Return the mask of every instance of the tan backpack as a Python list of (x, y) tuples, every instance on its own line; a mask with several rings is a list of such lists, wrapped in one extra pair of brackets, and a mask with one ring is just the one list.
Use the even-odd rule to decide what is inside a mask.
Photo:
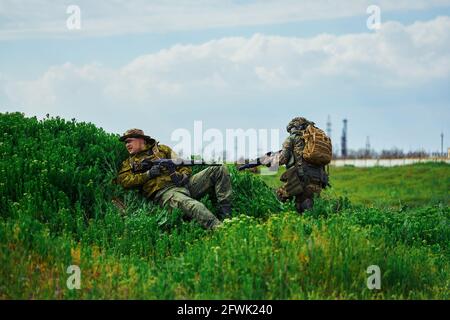
[(303, 159), (307, 162), (314, 165), (319, 166), (323, 166), (327, 165), (331, 162), (332, 156), (332, 146), (331, 139), (320, 129), (310, 124), (304, 131), (303, 138), (305, 142), (305, 146), (303, 152)]

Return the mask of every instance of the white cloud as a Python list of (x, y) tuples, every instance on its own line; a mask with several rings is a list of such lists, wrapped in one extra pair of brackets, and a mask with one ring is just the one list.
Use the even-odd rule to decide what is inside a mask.
[(69, 63), (59, 66), (53, 66), (37, 79), (32, 81), (6, 81), (5, 90), (11, 103), (31, 108), (58, 108), (65, 107), (90, 110), (93, 104), (97, 106), (132, 105), (153, 109), (188, 99), (207, 96), (216, 98), (243, 93), (247, 95), (263, 95), (269, 92), (279, 90), (320, 88), (324, 82), (337, 86), (343, 83), (354, 86), (356, 92), (360, 86), (373, 86), (378, 88), (398, 86), (411, 88), (434, 81), (448, 81), (450, 74), (450, 17), (440, 17), (428, 22), (420, 22), (407, 26), (393, 22), (385, 23), (378, 32), (340, 36), (322, 35), (310, 38), (279, 37), (256, 34), (250, 38), (237, 37), (214, 40), (198, 45), (177, 45), (159, 52), (138, 57), (121, 68), (111, 69), (95, 64), (78, 67)]
[(37, 37), (105, 36), (112, 35), (193, 30), (221, 27), (251, 26), (299, 21), (329, 19), (362, 15), (366, 15), (366, 10), (369, 5), (377, 4), (381, 7), (382, 13), (392, 11), (419, 10), (450, 5), (450, 0), (401, 0), (397, 1), (385, 0), (346, 0), (345, 2), (337, 0), (272, 0), (250, 1), (216, 0), (174, 0), (170, 1), (162, 0), (136, 0), (132, 1), (118, 0), (98, 0), (94, 1), (80, 0), (75, 3), (81, 7), (82, 23), (82, 31), (67, 31), (66, 24), (67, 15), (65, 9), (74, 2), (70, 0), (51, 1), (47, 0), (1, 0), (0, 5), (0, 39), (7, 39)]

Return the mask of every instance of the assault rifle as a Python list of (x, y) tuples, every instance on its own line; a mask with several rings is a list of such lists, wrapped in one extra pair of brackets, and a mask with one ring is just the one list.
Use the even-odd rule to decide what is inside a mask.
[(213, 166), (220, 166), (223, 164), (209, 163), (204, 162), (206, 161), (197, 162), (194, 160), (172, 159), (157, 159), (153, 160), (149, 159), (145, 159), (138, 163), (134, 163), (131, 170), (135, 173), (142, 173), (148, 171), (151, 167), (156, 166), (161, 166), (167, 170), (173, 182), (177, 185), (180, 183), (180, 179), (176, 174), (176, 167), (191, 167), (200, 165)]
[(273, 164), (274, 158), (281, 153), (281, 149), (280, 151), (274, 152), (269, 152), (267, 153), (263, 156), (258, 158), (254, 161), (248, 161), (247, 159), (246, 164), (245, 164), (237, 168), (240, 172), (241, 171), (248, 169), (254, 168), (259, 166), (264, 165), (267, 167), (271, 167)]
[(223, 164), (209, 163), (204, 162), (206, 161), (197, 162), (194, 160), (170, 159), (158, 159), (152, 160), (148, 159), (144, 159), (144, 160), (138, 163), (134, 163), (132, 169), (133, 173), (142, 173), (148, 171), (152, 166), (158, 165), (166, 169), (170, 174), (174, 173), (177, 167), (191, 167), (200, 165), (211, 166), (220, 166)]

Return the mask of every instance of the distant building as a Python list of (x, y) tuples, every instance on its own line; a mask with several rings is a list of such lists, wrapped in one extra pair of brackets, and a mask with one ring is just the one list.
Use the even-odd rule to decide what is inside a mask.
[(447, 158), (450, 158), (450, 148), (448, 148), (448, 151)]

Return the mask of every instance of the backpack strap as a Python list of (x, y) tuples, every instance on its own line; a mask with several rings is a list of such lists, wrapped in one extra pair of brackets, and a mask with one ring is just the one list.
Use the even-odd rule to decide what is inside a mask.
[[(300, 180), (303, 181), (304, 181), (305, 177), (302, 166), (299, 166), (299, 160), (302, 164), (303, 163), (302, 159), (298, 159), (293, 149), (294, 149), (294, 146), (292, 146), (292, 155), (294, 159), (294, 166), (296, 167), (296, 171)], [(296, 134), (302, 139), (303, 139), (300, 134)], [(291, 139), (291, 143), (293, 144), (293, 142)]]

